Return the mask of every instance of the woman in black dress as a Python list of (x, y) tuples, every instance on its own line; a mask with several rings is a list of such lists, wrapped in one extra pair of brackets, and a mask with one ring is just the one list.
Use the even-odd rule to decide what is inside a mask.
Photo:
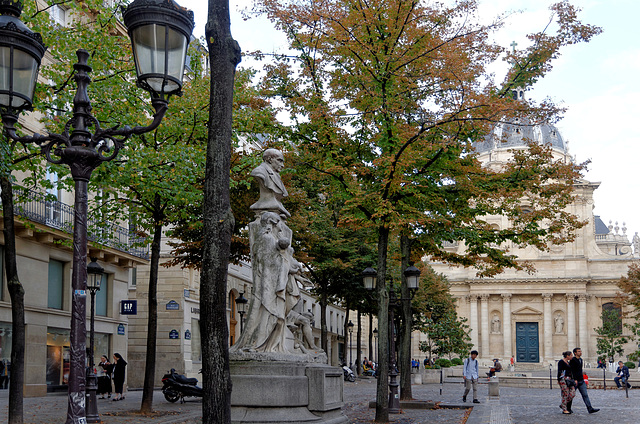
[(112, 387), (111, 378), (112, 366), (108, 360), (108, 356), (102, 354), (100, 363), (98, 365), (98, 389), (97, 394), (102, 396), (99, 398), (104, 399), (104, 394), (108, 394), (108, 397), (111, 398)]
[(113, 371), (113, 377), (115, 396), (113, 401), (124, 399), (123, 392), (123, 388), (125, 377), (125, 370), (127, 363), (122, 357), (119, 353), (114, 353), (113, 357), (115, 361)]
[[(572, 351), (565, 351), (563, 354), (563, 359), (558, 362), (558, 372), (557, 376), (559, 385), (561, 389), (562, 403), (561, 401), (560, 407), (564, 414), (571, 414), (572, 412), (571, 408), (573, 399), (575, 395), (575, 381), (573, 378), (569, 362), (573, 356)], [(573, 380), (573, 384), (570, 386), (571, 380)]]

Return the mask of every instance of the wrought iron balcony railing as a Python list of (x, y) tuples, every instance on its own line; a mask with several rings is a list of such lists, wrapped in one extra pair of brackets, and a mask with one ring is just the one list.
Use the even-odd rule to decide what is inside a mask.
[[(45, 194), (14, 185), (14, 213), (31, 221), (43, 224), (49, 227), (71, 234), (73, 233), (74, 208), (59, 201), (50, 201)], [(149, 259), (148, 247), (143, 238), (135, 236), (128, 229), (109, 222), (99, 221), (92, 217), (88, 217), (88, 240), (92, 241), (115, 249), (143, 259)]]

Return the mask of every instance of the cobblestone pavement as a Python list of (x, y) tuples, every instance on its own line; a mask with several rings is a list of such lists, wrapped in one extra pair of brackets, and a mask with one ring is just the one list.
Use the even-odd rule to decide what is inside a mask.
[[(390, 416), (391, 423), (431, 423), (502, 424), (553, 424), (557, 423), (580, 424), (598, 423), (635, 424), (640, 422), (640, 390), (630, 390), (628, 400), (624, 390), (588, 390), (593, 406), (602, 410), (598, 413), (588, 414), (579, 393), (573, 404), (574, 415), (561, 417), (559, 388), (547, 389), (532, 389), (501, 387), (499, 399), (487, 399), (488, 386), (482, 383), (479, 388), (479, 405), (461, 402), (462, 383), (445, 383), (441, 396), (439, 384), (414, 385), (412, 389), (416, 400), (441, 402), (444, 408), (432, 410), (405, 410), (400, 414)], [(201, 401), (193, 400), (184, 404), (166, 402), (158, 390), (154, 396), (154, 408), (156, 412), (151, 416), (142, 416), (136, 412), (140, 406), (142, 391), (128, 392), (124, 401), (114, 402), (107, 399), (99, 400), (99, 411), (104, 424), (140, 424), (155, 423), (159, 424), (182, 423), (194, 424), (201, 423)], [(372, 423), (375, 415), (375, 409), (369, 407), (369, 402), (375, 400), (376, 380), (359, 380), (354, 383), (346, 382), (344, 387), (345, 401), (344, 411), (351, 423)], [(45, 397), (24, 399), (25, 424), (50, 424), (65, 423), (67, 394), (58, 394), (50, 394)], [(8, 390), (0, 390), (0, 423), (7, 422)], [(445, 407), (454, 405), (457, 409), (449, 409)]]

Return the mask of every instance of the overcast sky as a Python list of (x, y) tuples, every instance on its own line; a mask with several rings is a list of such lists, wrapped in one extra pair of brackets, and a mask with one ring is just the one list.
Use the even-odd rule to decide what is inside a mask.
[[(640, 13), (640, 3), (636, 0), (576, 0), (571, 2), (583, 9), (579, 17), (583, 22), (600, 26), (605, 31), (589, 43), (570, 46), (564, 49), (560, 58), (555, 61), (553, 71), (526, 94), (535, 99), (551, 98), (568, 109), (563, 118), (557, 125), (564, 139), (569, 141), (569, 151), (579, 162), (591, 160), (586, 177), (589, 181), (602, 183), (595, 193), (595, 212), (608, 226), (609, 220), (626, 224), (630, 238), (640, 230), (640, 217), (637, 211), (640, 205), (638, 173), (640, 166), (637, 155), (640, 150), (640, 122), (634, 123), (640, 111), (638, 99), (640, 92), (637, 76), (640, 70), (640, 27), (636, 22)], [(497, 14), (510, 11), (522, 11), (513, 15), (495, 39), (506, 47), (514, 40), (521, 49), (527, 46), (526, 34), (539, 31), (547, 24), (550, 14), (548, 8), (551, 3), (540, 0), (480, 0), (481, 14), (488, 23)], [(243, 20), (239, 10), (251, 6), (251, 0), (231, 0), (231, 32), (244, 51), (259, 50), (266, 52), (283, 50), (285, 38), (275, 30), (266, 19)], [(205, 0), (178, 0), (180, 4), (194, 10), (196, 18), (196, 36), (203, 36), (208, 8)]]

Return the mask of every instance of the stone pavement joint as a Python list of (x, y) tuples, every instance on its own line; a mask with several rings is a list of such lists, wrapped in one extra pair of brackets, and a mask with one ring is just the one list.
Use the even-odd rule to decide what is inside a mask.
[(511, 424), (512, 422), (510, 418), (509, 411), (509, 406), (505, 405), (492, 405), (491, 408), (490, 424)]

